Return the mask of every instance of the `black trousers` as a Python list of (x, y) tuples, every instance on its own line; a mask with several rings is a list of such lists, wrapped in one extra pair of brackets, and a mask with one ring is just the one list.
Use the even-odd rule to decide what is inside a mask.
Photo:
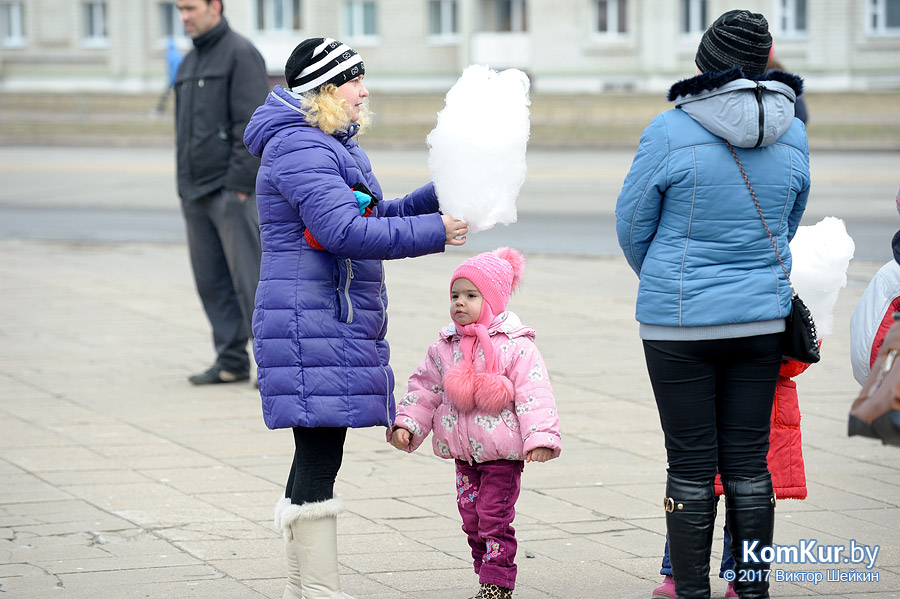
[(714, 478), (718, 470), (723, 476), (754, 477), (766, 473), (771, 410), (781, 363), (781, 334), (771, 334), (750, 337), (697, 341), (643, 341), (645, 356), (665, 438), (670, 475), (685, 480), (703, 482)]
[(244, 201), (233, 191), (224, 188), (192, 201), (182, 201), (190, 258), (196, 286), (203, 306), (212, 327), (213, 341), (217, 355), (216, 364), (235, 374), (247, 373), (249, 369), (248, 341), (251, 335), (251, 324), (259, 276), (261, 253), (256, 197), (253, 193)]
[(286, 486), (285, 497), (290, 498), (292, 504), (300, 505), (328, 500), (334, 498), (334, 483), (342, 462), (343, 450), (347, 429), (342, 427), (320, 427), (314, 428), (294, 427), (295, 455)]

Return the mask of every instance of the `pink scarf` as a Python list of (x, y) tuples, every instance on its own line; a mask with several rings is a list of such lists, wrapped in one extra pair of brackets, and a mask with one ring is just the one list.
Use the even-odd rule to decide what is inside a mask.
[[(455, 325), (461, 336), (460, 346), (463, 356), (462, 360), (449, 369), (444, 376), (444, 391), (452, 406), (462, 413), (470, 412), (477, 409), (496, 416), (512, 401), (514, 394), (512, 382), (500, 372), (499, 356), (495, 355), (494, 348), (486, 323), (493, 323), (494, 315), (485, 301), (477, 322), (467, 325)], [(480, 345), (484, 355), (484, 372), (476, 372), (475, 362), (477, 345)]]

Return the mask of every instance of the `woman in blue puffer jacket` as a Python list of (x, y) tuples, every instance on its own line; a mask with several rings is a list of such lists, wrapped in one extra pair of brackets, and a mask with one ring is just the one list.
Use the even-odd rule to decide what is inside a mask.
[(726, 518), (738, 569), (757, 570), (737, 576), (733, 585), (741, 598), (769, 597), (765, 564), (742, 563), (742, 540), (759, 540), (759, 548), (773, 543), (774, 497), (766, 460), (771, 408), (782, 360), (781, 337), (791, 306), (792, 291), (737, 162), (741, 162), (786, 268), (792, 263), (788, 243), (797, 230), (806, 204), (810, 183), (807, 139), (803, 123), (794, 117), (794, 101), (803, 89), (798, 77), (765, 69), (771, 41), (765, 17), (746, 11), (731, 11), (719, 17), (704, 34), (696, 56), (697, 76), (677, 83), (668, 94), (676, 107), (657, 116), (643, 133), (638, 150), (617, 202), (617, 235), (627, 261), (640, 278), (636, 310), (648, 371), (659, 411), (668, 459), (666, 522), (677, 598), (709, 597), (709, 558), (717, 504), (713, 484), (717, 471), (721, 473), (726, 495)]
[(297, 45), (285, 67), (286, 88), (277, 85), (246, 127), (244, 141), (251, 153), (262, 158), (256, 185), (263, 255), (253, 321), (254, 349), (265, 422), (269, 428), (293, 428), (295, 454), (284, 496), (275, 507), (275, 523), (287, 539), (289, 574), (285, 597), (310, 599), (343, 597), (338, 580), (335, 517), (342, 507), (333, 492), (348, 427), (390, 426), (395, 416), (393, 380), (386, 337), (387, 301), (382, 260), (419, 256), (443, 251), (446, 245), (463, 245), (467, 231), (466, 223), (440, 213), (433, 184), (421, 187), (402, 199), (386, 201), (366, 155), (354, 138), (367, 120), (365, 70), (361, 57), (351, 48), (333, 39), (311, 38)]

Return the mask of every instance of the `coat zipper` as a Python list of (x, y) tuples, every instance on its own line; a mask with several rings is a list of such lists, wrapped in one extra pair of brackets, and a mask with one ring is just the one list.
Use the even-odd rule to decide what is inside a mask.
[(763, 141), (764, 135), (764, 114), (762, 96), (763, 88), (759, 82), (756, 83), (755, 93), (758, 105), (759, 123), (758, 139), (754, 147), (755, 148), (760, 147)]
[[(378, 293), (379, 300), (381, 304), (382, 314), (382, 321), (379, 333), (384, 331), (386, 316), (386, 307), (384, 301), (383, 294), (385, 275), (383, 263), (381, 266), (381, 281)], [(390, 412), (390, 401), (391, 397), (390, 378), (387, 370), (388, 366), (386, 364), (383, 369), (386, 380), (386, 396), (385, 400), (386, 416), (389, 423), (389, 427), (393, 425)]]
[(379, 289), (378, 294), (379, 300), (381, 304), (382, 316), (382, 322), (379, 331), (383, 333), (386, 319), (386, 306), (384, 300), (383, 294), (385, 278), (385, 273), (384, 268), (382, 263), (381, 268), (381, 280)]
[(349, 291), (350, 285), (354, 276), (352, 262), (350, 258), (345, 258), (345, 263), (347, 267), (348, 275), (345, 283), (343, 292), (348, 306), (348, 312), (347, 323), (353, 323), (353, 307)]
[(388, 423), (389, 428), (393, 426), (393, 423), (390, 412), (390, 400), (391, 396), (390, 383), (390, 379), (386, 367), (383, 367), (383, 372), (385, 377), (386, 387), (385, 386), (386, 394), (385, 401), (386, 415), (386, 419)]

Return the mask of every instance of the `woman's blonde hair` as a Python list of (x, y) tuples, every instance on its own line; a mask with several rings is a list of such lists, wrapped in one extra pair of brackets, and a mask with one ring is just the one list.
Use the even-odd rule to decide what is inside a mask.
[[(346, 132), (352, 123), (347, 113), (348, 105), (346, 101), (337, 94), (337, 87), (333, 84), (326, 84), (317, 90), (308, 92), (303, 95), (301, 107), (305, 114), (305, 120), (313, 126), (317, 127), (327, 134), (331, 135), (337, 132)], [(368, 106), (367, 97), (362, 104), (360, 116), (357, 122), (360, 126), (359, 133), (363, 132), (371, 122), (372, 114)]]

